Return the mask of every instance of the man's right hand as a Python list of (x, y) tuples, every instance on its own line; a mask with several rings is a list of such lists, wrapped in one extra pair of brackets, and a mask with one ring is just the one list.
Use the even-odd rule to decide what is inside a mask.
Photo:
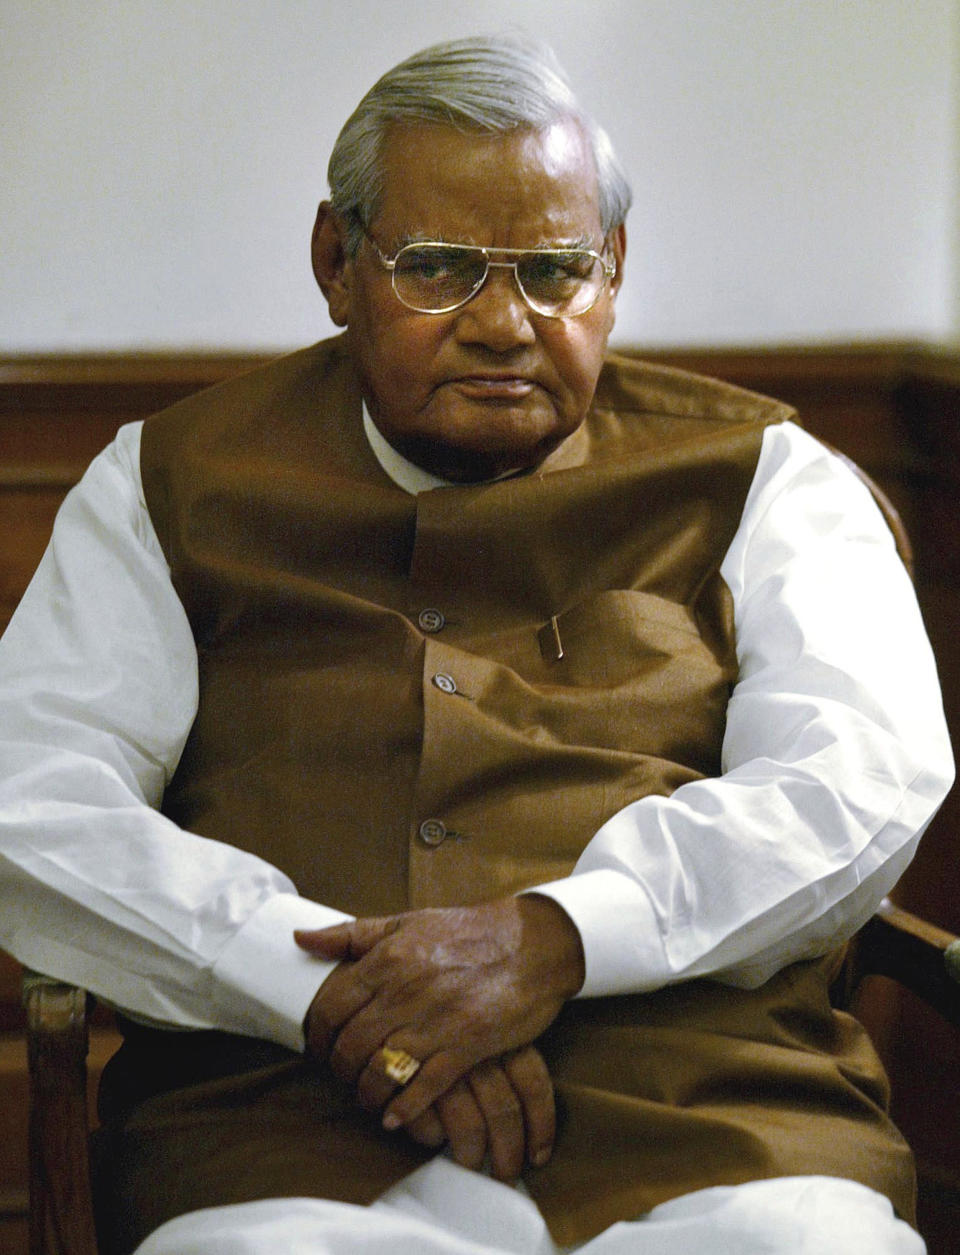
[[(536, 1040), (583, 985), (584, 961), (580, 935), (567, 913), (552, 899), (531, 893), (456, 908), (426, 908), (380, 918), (363, 918), (318, 930), (295, 930), (296, 944), (315, 957), (338, 963), (313, 1000), (304, 1022), (307, 1051), (329, 1062), (335, 1076), (356, 1086), (359, 1099), (369, 1111), (383, 1109), (385, 1129), (408, 1127), (484, 1061), (505, 1058)], [(421, 1065), (409, 1083), (397, 1088), (379, 1052), (384, 1048), (408, 1054)]]
[(447, 1142), (457, 1164), (479, 1171), (488, 1155), (492, 1175), (500, 1181), (515, 1181), (525, 1165), (542, 1166), (551, 1156), (555, 1134), (555, 1107), (552, 1081), (540, 1053), (532, 1046), (527, 1046), (500, 1059), (480, 1062), (438, 1100), (433, 1106), (405, 1127), (405, 1131), (421, 1144), (438, 1148)]

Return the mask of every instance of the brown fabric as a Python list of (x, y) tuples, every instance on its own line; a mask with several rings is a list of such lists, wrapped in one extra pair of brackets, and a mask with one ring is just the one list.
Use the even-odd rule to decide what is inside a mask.
[[(309, 896), (358, 914), (478, 900), (566, 874), (598, 825), (629, 801), (716, 772), (734, 660), (730, 598), (718, 575), (755, 469), (763, 426), (790, 416), (786, 407), (713, 382), (613, 358), (604, 373), (589, 420), (537, 473), (491, 485), (405, 495), (383, 474), (364, 440), (356, 378), (336, 340), (179, 405), (145, 424), (142, 465), (147, 502), (198, 641), (202, 709), (163, 808), (182, 825), (270, 858)], [(562, 1126), (553, 1162), (527, 1180), (558, 1241), (573, 1242), (691, 1188), (776, 1175), (827, 1171), (863, 1181), (889, 1194), (903, 1215), (912, 1212), (910, 1155), (886, 1118), (883, 1074), (860, 1028), (829, 1009), (823, 964), (801, 964), (748, 994), (700, 981), (648, 996), (571, 1003), (541, 1043), (557, 1082)], [(263, 1061), (221, 1034), (206, 1060), (200, 1039), (138, 1031), (105, 1081), (110, 1155), (123, 1164), (122, 1193), (158, 1220), (198, 1205), (294, 1192), (365, 1201), (406, 1171), (419, 1155), (360, 1116), (322, 1068), (288, 1056)]]
[(701, 981), (649, 995), (570, 1003), (542, 1040), (543, 1052), (557, 1083), (563, 1119), (555, 1156), (544, 1169), (528, 1175), (527, 1183), (558, 1242), (573, 1243), (623, 1218), (635, 1217), (667, 1199), (705, 1187), (787, 1175), (824, 1174), (856, 1179), (888, 1195), (902, 1216), (913, 1216), (913, 1170), (910, 1152), (886, 1117), (887, 1083), (863, 1028), (849, 1017), (832, 1011), (824, 989), (830, 962), (793, 965), (756, 991), (745, 992)]

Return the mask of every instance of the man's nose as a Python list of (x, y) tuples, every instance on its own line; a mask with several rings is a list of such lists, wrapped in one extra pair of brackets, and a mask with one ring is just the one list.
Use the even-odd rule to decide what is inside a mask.
[(459, 312), (456, 329), (457, 337), (462, 343), (478, 343), (499, 352), (534, 343), (537, 336), (530, 318), (530, 312), (518, 287), (512, 268), (491, 266), (482, 287)]

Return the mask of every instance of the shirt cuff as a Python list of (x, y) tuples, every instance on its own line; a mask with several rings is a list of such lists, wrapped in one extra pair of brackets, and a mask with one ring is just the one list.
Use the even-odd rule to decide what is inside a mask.
[(315, 958), (299, 948), (293, 938), (293, 929), (320, 929), (354, 918), (331, 908), (291, 894), (278, 894), (268, 899), (230, 940), (213, 967), (214, 997), (218, 1021), (226, 1030), (273, 1041), (301, 1053), (304, 1047), (303, 1021), (317, 992), (337, 963)]
[(669, 969), (656, 916), (647, 894), (635, 880), (619, 872), (607, 869), (597, 869), (531, 888), (528, 892), (549, 896), (565, 910), (580, 933), (585, 961), (585, 981), (577, 997), (607, 996), (650, 991), (661, 987), (669, 980)]

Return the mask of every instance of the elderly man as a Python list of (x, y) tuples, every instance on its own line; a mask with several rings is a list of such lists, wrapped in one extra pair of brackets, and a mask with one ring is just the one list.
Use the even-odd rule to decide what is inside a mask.
[(548, 1252), (572, 1245), (601, 1252), (922, 1251), (911, 1228), (910, 1155), (885, 1115), (884, 1077), (860, 1028), (828, 1006), (831, 955), (894, 883), (949, 784), (952, 770), (933, 666), (906, 576), (867, 492), (776, 403), (721, 384), (605, 355), (624, 266), (628, 188), (610, 148), (546, 53), (514, 42), (474, 40), (430, 49), (386, 74), (339, 136), (312, 243), (315, 274), (342, 335), (122, 430), (63, 507), (49, 551), (1, 647), (3, 942), (28, 964), (84, 983), (122, 1010), (127, 1040), (104, 1078), (98, 1182), (106, 1251)]

